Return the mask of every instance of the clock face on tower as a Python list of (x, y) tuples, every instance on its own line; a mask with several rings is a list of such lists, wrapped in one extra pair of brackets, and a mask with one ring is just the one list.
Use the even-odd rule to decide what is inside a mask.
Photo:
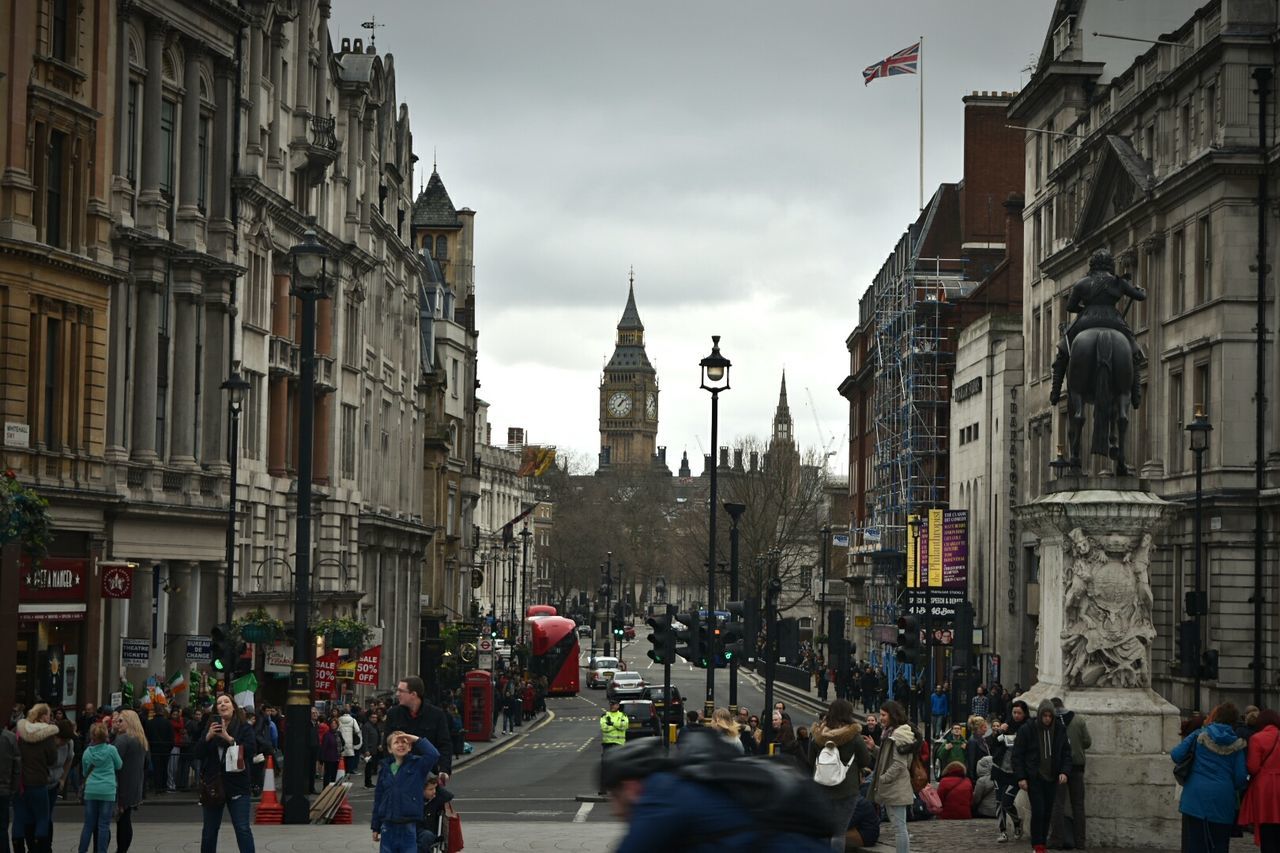
[(645, 411), (646, 419), (650, 421), (655, 421), (657, 417), (657, 399), (655, 393), (649, 392), (646, 396)]
[(617, 392), (609, 398), (607, 406), (608, 412), (615, 417), (625, 417), (631, 412), (632, 406), (632, 401), (630, 396), (624, 392)]

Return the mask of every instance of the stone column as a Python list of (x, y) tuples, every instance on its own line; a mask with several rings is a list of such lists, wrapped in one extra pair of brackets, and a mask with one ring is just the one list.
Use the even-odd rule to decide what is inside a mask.
[(233, 258), (233, 230), (230, 220), (230, 186), (233, 164), (233, 152), (238, 141), (232, 140), (235, 112), (238, 108), (235, 87), (235, 69), (232, 61), (219, 58), (215, 63), (213, 137), (210, 144), (210, 186), (207, 205), (208, 209), (207, 251), (226, 260)]
[(151, 462), (157, 460), (156, 431), (158, 363), (158, 326), (160, 294), (156, 285), (143, 279), (135, 279), (134, 290), (136, 305), (133, 346), (131, 457), (136, 461)]
[(273, 30), (270, 40), (270, 77), (272, 85), (271, 114), (269, 118), (269, 129), (267, 157), (268, 168), (278, 171), (281, 167), (281, 123), (283, 119), (284, 91), (285, 82), (283, 76), (283, 57), (287, 42), (282, 27), (278, 25)]
[[(291, 279), (288, 271), (275, 273), (272, 278), (272, 298), (271, 331), (272, 335), (292, 340), (293, 336), (290, 326), (291, 288)], [(283, 266), (287, 271), (287, 262), (282, 263), (277, 261), (276, 268)]]
[(1066, 477), (1049, 483), (1049, 493), (1016, 510), (1020, 523), (1040, 537), (1040, 614), (1037, 683), (1022, 696), (1033, 710), (1044, 700), (1060, 696), (1068, 709), (1084, 717), (1093, 741), (1086, 764), (1086, 811), (1091, 845), (1129, 849), (1177, 847), (1180, 831), (1177, 792), (1167, 751), (1178, 742), (1179, 711), (1151, 690), (1150, 647), (1155, 638), (1149, 570), (1155, 535), (1173, 519), (1181, 508), (1139, 488), (1137, 478)]
[(254, 17), (249, 29), (249, 85), (248, 89), (249, 105), (246, 145), (246, 152), (250, 160), (250, 172), (258, 173), (258, 159), (262, 154), (261, 136), (262, 108), (263, 45), (264, 41), (263, 22), (260, 17)]
[(109, 461), (118, 462), (127, 459), (129, 439), (126, 430), (127, 401), (126, 378), (129, 361), (128, 344), (128, 294), (129, 283), (125, 280), (119, 280), (111, 284), (108, 308), (108, 328), (107, 431), (105, 456)]
[(176, 671), (186, 672), (189, 667), (186, 662), (186, 642), (189, 636), (201, 634), (198, 623), (198, 612), (196, 608), (198, 597), (197, 585), (199, 576), (198, 566), (195, 562), (177, 561), (169, 563), (167, 591), (161, 590), (167, 598), (167, 616), (165, 624), (165, 666), (161, 671), (166, 677)]
[[(129, 601), (126, 637), (139, 640), (149, 640), (152, 635), (153, 578), (155, 567), (152, 563), (140, 562), (133, 575), (132, 595)], [(152, 674), (152, 666), (144, 667), (130, 667), (125, 669), (126, 677), (135, 684), (135, 699), (141, 699), (140, 692), (147, 677)], [(152, 649), (151, 665), (159, 663), (159, 655), (163, 653), (161, 649)]]
[(356, 106), (351, 106), (348, 111), (345, 144), (346, 165), (345, 170), (346, 188), (345, 221), (348, 225), (345, 236), (348, 241), (355, 241), (355, 225), (359, 220), (359, 192), (359, 168), (362, 139), (361, 123)]
[(318, 30), (322, 35), (317, 44), (319, 56), (316, 74), (314, 102), (312, 106), (312, 114), (319, 116), (327, 116), (329, 112), (327, 102), (327, 78), (329, 66), (329, 54), (328, 29), (329, 7), (327, 3), (320, 3), (318, 7), (318, 14), (320, 19)]
[(129, 149), (129, 112), (128, 107), (130, 83), (128, 39), (128, 25), (132, 12), (132, 2), (120, 2), (118, 11), (116, 49), (116, 133), (112, 191), (113, 197), (113, 209), (119, 213), (123, 226), (133, 226), (134, 220), (131, 202), (133, 190), (128, 178)]
[[(195, 399), (197, 366), (195, 354), (193, 350), (174, 358), (172, 390), (172, 421), (170, 449), (170, 462), (177, 466), (196, 468), (195, 445), (196, 423)], [(185, 342), (192, 342), (198, 339), (199, 317), (198, 305), (199, 291), (198, 283), (194, 289), (178, 294), (175, 299), (175, 339), (181, 350)], [(216, 398), (222, 394), (217, 384), (206, 389), (206, 393)]]
[(163, 57), (167, 33), (166, 25), (153, 18), (148, 24), (146, 38), (146, 54), (147, 72), (143, 96), (141, 171), (141, 190), (139, 194), (138, 217), (139, 228), (167, 235), (165, 202), (161, 193), (165, 162), (160, 119), (163, 101)]
[(223, 278), (206, 280), (202, 295), (204, 305), (203, 328), (204, 355), (203, 374), (204, 392), (201, 396), (201, 415), (202, 420), (200, 460), (212, 473), (225, 474), (230, 472), (226, 452), (227, 399), (220, 386), (229, 377), (228, 342), (228, 313), (230, 282)]
[(203, 230), (204, 215), (199, 208), (199, 186), (200, 174), (199, 139), (201, 104), (199, 71), (205, 46), (196, 40), (184, 40), (184, 91), (182, 103), (180, 144), (178, 154), (180, 165), (176, 235), (175, 240), (188, 248), (203, 253), (205, 243)]
[(361, 162), (365, 164), (364, 201), (359, 213), (359, 223), (362, 230), (367, 228), (370, 222), (371, 210), (376, 206), (378, 198), (377, 192), (376, 171), (372, 166), (371, 159), (372, 138), (374, 121), (361, 122), (362, 133), (360, 142), (361, 146)]
[(314, 425), (315, 433), (313, 463), (313, 483), (325, 485), (331, 482), (331, 463), (333, 438), (332, 431), (333, 393), (325, 393), (316, 395), (315, 421)]
[(311, 36), (311, 0), (304, 0), (298, 4), (298, 13), (295, 25), (296, 41), (296, 48), (294, 65), (296, 81), (293, 109), (295, 118), (294, 137), (306, 136), (305, 117), (310, 112), (311, 96), (311, 73), (310, 58)]
[(274, 476), (284, 476), (287, 470), (286, 449), (286, 435), (289, 424), (288, 411), (288, 382), (285, 376), (272, 376), (270, 380), (267, 423), (269, 432), (268, 437), (268, 472)]

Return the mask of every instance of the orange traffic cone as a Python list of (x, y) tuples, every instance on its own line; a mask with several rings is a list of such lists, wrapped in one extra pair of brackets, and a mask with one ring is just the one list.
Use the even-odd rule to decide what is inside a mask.
[(255, 819), (255, 824), (283, 824), (283, 809), (276, 795), (273, 757), (269, 754), (266, 759), (266, 764), (262, 797), (258, 806)]
[(342, 802), (336, 811), (333, 819), (331, 823), (337, 825), (351, 825), (353, 822), (353, 810), (348, 799), (344, 793)]

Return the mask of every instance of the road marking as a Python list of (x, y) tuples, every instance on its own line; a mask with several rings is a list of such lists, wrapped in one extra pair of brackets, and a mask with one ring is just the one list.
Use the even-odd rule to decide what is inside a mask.
[(513, 738), (502, 745), (491, 750), (467, 762), (455, 770), (453, 775), (462, 772), (510, 749), (529, 735), (553, 721), (556, 717), (554, 711), (548, 710), (545, 718), (527, 731)]
[(584, 742), (583, 745), (578, 748), (577, 752), (580, 753), (584, 751), (594, 743), (594, 737)]
[(572, 823), (585, 823), (588, 816), (594, 807), (594, 803), (590, 802), (583, 802), (573, 819)]

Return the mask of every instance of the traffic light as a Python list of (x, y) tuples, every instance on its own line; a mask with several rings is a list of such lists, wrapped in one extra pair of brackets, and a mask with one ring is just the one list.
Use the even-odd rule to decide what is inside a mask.
[(1201, 665), (1201, 679), (1215, 681), (1219, 679), (1219, 651), (1212, 649), (1203, 651)]
[(745, 657), (747, 650), (745, 631), (745, 621), (749, 602), (742, 601), (728, 603), (727, 607), (730, 617), (723, 624), (722, 646), (724, 659), (729, 663), (736, 658)]
[(612, 620), (611, 625), (612, 633), (617, 641), (621, 642), (624, 636), (624, 622), (619, 618), (616, 617)]
[(1179, 621), (1177, 632), (1175, 636), (1176, 650), (1176, 672), (1179, 676), (1189, 678), (1195, 677), (1198, 667), (1202, 664), (1201, 658), (1198, 626), (1194, 620)]
[(676, 641), (682, 644), (675, 649), (675, 653), (695, 665), (701, 660), (702, 652), (699, 619), (697, 612), (677, 613), (676, 620), (682, 626), (675, 630)]
[(653, 662), (665, 665), (674, 663), (676, 655), (676, 633), (673, 629), (671, 610), (663, 614), (656, 614), (646, 621), (652, 630), (647, 639), (654, 646), (647, 654)]
[(234, 670), (235, 662), (235, 648), (230, 627), (225, 622), (214, 626), (210, 633), (211, 643), (211, 665), (214, 671), (221, 677)]
[(918, 616), (908, 613), (899, 617), (897, 621), (898, 632), (897, 645), (898, 656), (900, 661), (907, 662), (915, 659), (920, 650), (920, 629)]
[(911, 651), (920, 648), (920, 627), (918, 617), (913, 614), (904, 614), (897, 619), (898, 637), (898, 651)]

